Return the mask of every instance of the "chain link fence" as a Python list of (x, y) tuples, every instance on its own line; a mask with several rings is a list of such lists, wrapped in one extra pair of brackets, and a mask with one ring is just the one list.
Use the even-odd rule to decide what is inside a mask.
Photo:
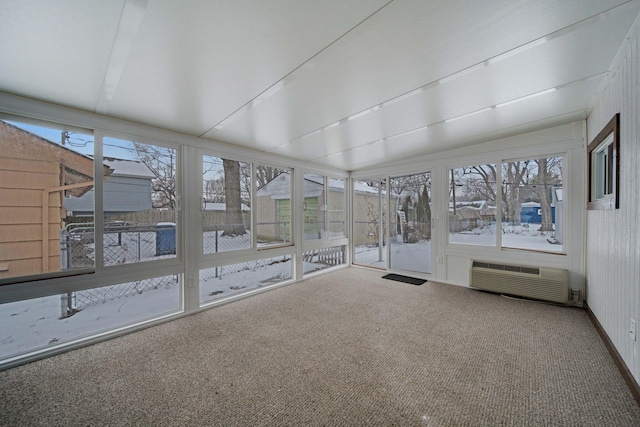
[[(247, 249), (251, 248), (251, 233), (250, 228), (243, 224), (234, 224), (230, 225), (212, 225), (203, 227), (203, 250), (205, 254)], [(244, 230), (244, 234), (235, 234), (232, 232), (224, 232), (229, 229), (240, 230)]]
[[(150, 260), (176, 257), (176, 242), (175, 223), (162, 223), (154, 225), (147, 225), (128, 222), (105, 223), (103, 235), (104, 266), (142, 262)], [(102, 303), (118, 298), (140, 294), (146, 291), (174, 285), (179, 281), (176, 275), (142, 280), (110, 286), (73, 292), (62, 295), (62, 317), (67, 317), (89, 306)], [(62, 270), (93, 268), (95, 264), (95, 227), (93, 223), (75, 223), (67, 225), (60, 235)]]
[[(154, 225), (149, 225), (125, 222), (117, 222), (115, 223), (106, 223), (103, 230), (103, 253), (105, 266), (142, 262), (155, 259), (176, 257), (176, 235), (174, 223), (161, 223)], [(61, 256), (61, 269), (66, 270), (93, 267), (95, 263), (95, 228), (93, 223), (85, 223), (81, 224), (69, 224), (60, 232)]]

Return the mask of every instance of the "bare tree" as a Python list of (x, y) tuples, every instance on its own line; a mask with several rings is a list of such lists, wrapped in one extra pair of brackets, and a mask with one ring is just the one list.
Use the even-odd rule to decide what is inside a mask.
[(530, 162), (528, 159), (527, 161), (521, 161), (511, 162), (503, 164), (502, 176), (503, 182), (502, 189), (503, 211), (503, 218), (514, 223), (519, 223), (521, 220), (522, 202), (521, 197), (521, 187), (525, 177), (529, 171), (528, 167)]
[(176, 154), (174, 149), (151, 145), (133, 142), (134, 151), (139, 161), (146, 165), (155, 177), (152, 180), (152, 206), (155, 208), (167, 208), (174, 209), (176, 206)]
[(225, 203), (225, 181), (223, 177), (218, 177), (204, 182), (205, 202), (221, 203)]
[(539, 199), (541, 211), (542, 223), (539, 231), (544, 232), (549, 232), (553, 231), (553, 224), (551, 208), (551, 190), (561, 184), (562, 180), (562, 157), (553, 157), (551, 158), (544, 158), (535, 160), (537, 167), (537, 173), (529, 186)]
[(240, 162), (236, 161), (223, 159), (224, 177), (224, 189), (226, 208), (225, 227), (223, 235), (228, 236), (233, 236), (244, 235), (246, 232), (243, 221), (242, 214), (241, 184), (240, 175)]

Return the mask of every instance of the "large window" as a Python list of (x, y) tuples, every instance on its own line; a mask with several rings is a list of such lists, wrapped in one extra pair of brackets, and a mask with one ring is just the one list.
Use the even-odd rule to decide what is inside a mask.
[(203, 155), (203, 189), (202, 204), (203, 250), (205, 254), (247, 249), (252, 248), (251, 235), (251, 164), (233, 160), (224, 159), (208, 155)]
[(270, 246), (287, 245), (292, 243), (291, 170), (284, 168), (278, 168), (260, 165), (256, 165), (255, 181), (256, 195), (256, 206), (255, 213), (257, 246), (261, 248)]
[(135, 263), (175, 257), (177, 252), (176, 217), (178, 199), (177, 188), (177, 152), (174, 148), (113, 138), (104, 138), (104, 163), (109, 169), (109, 175), (104, 181), (103, 187), (104, 225), (104, 266)]
[(451, 169), (449, 174), (449, 242), (454, 243), (496, 246), (496, 200), (498, 172), (496, 164), (487, 164)]
[(304, 221), (304, 239), (308, 240), (327, 239), (345, 237), (346, 206), (345, 189), (345, 179), (332, 178), (316, 174), (304, 173), (304, 199), (303, 203)]
[(508, 248), (552, 252), (563, 252), (562, 222), (563, 190), (563, 156), (547, 156), (538, 158), (504, 161), (498, 166), (490, 164), (449, 169), (449, 243), (497, 246), (500, 240), (502, 248)]
[[(93, 270), (95, 265), (94, 232), (91, 226), (81, 233), (73, 232), (83, 223), (92, 221), (94, 209), (93, 203), (87, 203), (81, 214), (73, 210), (71, 205), (80, 202), (94, 187), (93, 136), (87, 131), (44, 125), (34, 125), (16, 122), (0, 121), (0, 279), (47, 274), (62, 274), (77, 270)], [(108, 175), (108, 165), (103, 168), (104, 175)]]
[(502, 247), (553, 252), (559, 252), (563, 251), (562, 224), (563, 157), (543, 157), (502, 163)]

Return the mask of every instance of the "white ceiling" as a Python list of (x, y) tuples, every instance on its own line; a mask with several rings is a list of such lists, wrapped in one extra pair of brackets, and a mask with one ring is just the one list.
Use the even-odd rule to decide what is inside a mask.
[(17, 94), (294, 158), (312, 164), (355, 170), (585, 118), (590, 103), (640, 9), (640, 0), (271, 0), (185, 1), (163, 0), (78, 0), (42, 1), (3, 0), (0, 21), (0, 91)]

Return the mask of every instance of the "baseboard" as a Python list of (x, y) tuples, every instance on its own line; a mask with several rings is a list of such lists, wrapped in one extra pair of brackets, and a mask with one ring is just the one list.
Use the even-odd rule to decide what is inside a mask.
[(618, 351), (598, 320), (585, 301), (584, 304), (584, 308), (589, 318), (600, 336), (613, 359), (637, 403), (640, 407), (640, 386), (633, 376), (631, 372), (620, 355)]

